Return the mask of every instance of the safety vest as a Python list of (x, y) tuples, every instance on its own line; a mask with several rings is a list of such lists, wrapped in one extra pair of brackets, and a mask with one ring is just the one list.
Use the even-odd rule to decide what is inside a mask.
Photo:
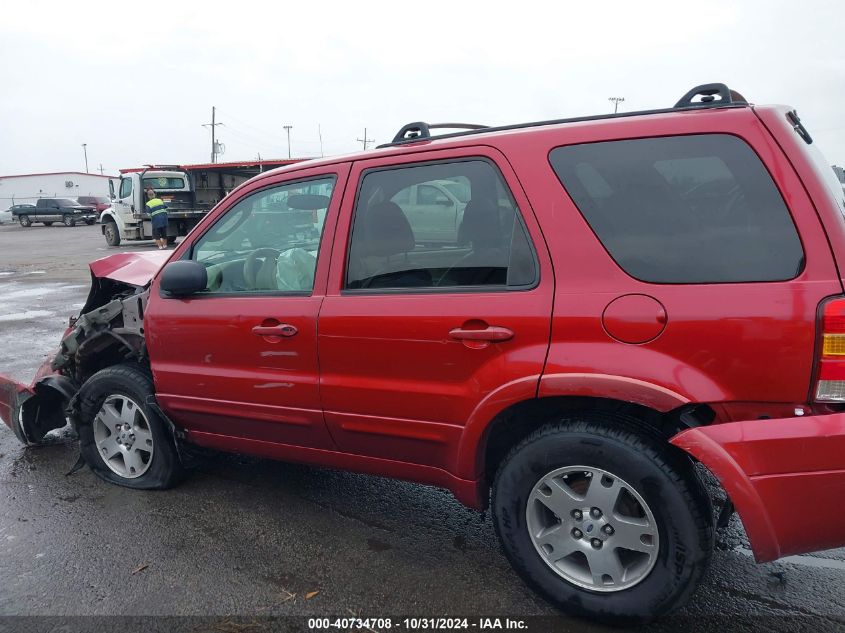
[(146, 207), (147, 211), (151, 217), (167, 212), (167, 207), (164, 202), (159, 198), (157, 197), (150, 200), (146, 203)]

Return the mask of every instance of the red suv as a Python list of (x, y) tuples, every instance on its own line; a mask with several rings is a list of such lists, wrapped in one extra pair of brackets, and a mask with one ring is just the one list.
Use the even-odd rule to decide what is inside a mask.
[[(434, 136), (426, 123), (409, 124), (387, 146), (357, 155), (304, 162), (259, 175), (228, 195), (173, 253), (119, 254), (92, 263), (93, 288), (80, 316), (72, 321), (57, 355), (28, 387), (0, 380), (0, 414), (24, 442), (36, 442), (70, 417), (86, 462), (104, 480), (139, 489), (170, 487), (181, 477), (183, 452), (193, 445), (397, 477), (445, 487), (471, 508), (491, 507), (504, 552), (525, 581), (566, 612), (614, 621), (647, 621), (684, 603), (702, 577), (711, 555), (716, 519), (696, 463), (711, 469), (730, 497), (721, 518), (737, 508), (758, 561), (845, 544), (845, 516), (836, 502), (845, 491), (845, 370), (845, 225), (842, 190), (793, 109), (753, 106), (720, 83), (694, 88), (671, 109), (479, 129)], [(461, 205), (441, 191), (461, 191)]]

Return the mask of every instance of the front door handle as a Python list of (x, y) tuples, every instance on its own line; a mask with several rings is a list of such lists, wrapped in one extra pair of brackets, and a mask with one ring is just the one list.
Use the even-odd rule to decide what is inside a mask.
[(449, 335), (454, 339), (466, 341), (502, 342), (513, 338), (514, 332), (508, 328), (496, 326), (489, 326), (484, 329), (473, 329), (455, 328), (449, 331)]
[(252, 328), (253, 334), (265, 337), (271, 336), (280, 337), (290, 337), (294, 336), (298, 333), (298, 329), (294, 325), (281, 323), (281, 324), (270, 326), (259, 325)]

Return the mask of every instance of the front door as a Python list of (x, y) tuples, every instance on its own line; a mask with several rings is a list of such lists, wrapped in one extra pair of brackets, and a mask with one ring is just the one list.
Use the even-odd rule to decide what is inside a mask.
[(301, 171), (255, 182), (214, 213), (209, 222), (177, 251), (175, 259), (193, 259), (205, 265), (209, 280), (205, 291), (184, 299), (162, 297), (155, 281), (145, 319), (150, 357), (158, 399), (165, 411), (199, 443), (218, 445), (227, 437), (320, 448), (331, 445), (323, 420), (318, 392), (317, 318), (323, 298), (332, 235), (347, 170), (344, 166)]
[[(534, 395), (548, 347), (553, 281), (547, 251), (528, 203), (508, 165), (494, 149), (478, 147), (456, 152), (435, 152), (354, 163), (338, 229), (327, 296), (320, 315), (319, 336), (322, 396), (327, 424), (338, 446), (344, 451), (454, 471), (458, 441), (468, 421), (483, 402), (491, 402), (505, 385), (520, 385), (526, 398)], [(449, 239), (432, 244), (427, 233), (433, 223), (412, 209), (411, 189), (429, 186), (438, 189), (450, 183), (465, 186), (469, 195), (460, 226)], [(435, 202), (430, 211), (442, 211)]]

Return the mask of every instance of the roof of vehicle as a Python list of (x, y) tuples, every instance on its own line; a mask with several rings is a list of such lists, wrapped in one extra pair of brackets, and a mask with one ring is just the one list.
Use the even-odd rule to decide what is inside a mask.
[[(395, 155), (407, 147), (417, 147), (430, 144), (445, 148), (463, 145), (468, 136), (473, 142), (481, 143), (492, 138), (507, 135), (523, 134), (539, 128), (548, 128), (588, 122), (601, 122), (647, 116), (673, 116), (678, 114), (705, 110), (746, 108), (751, 106), (742, 95), (719, 83), (698, 85), (685, 94), (672, 108), (616, 113), (539, 121), (493, 127), (473, 124), (450, 123), (446, 124), (429, 124), (422, 122), (409, 123), (401, 128), (391, 143), (380, 145), (376, 149), (321, 159), (314, 159), (274, 169), (255, 177), (261, 179), (306, 168), (332, 165), (337, 163)], [(431, 136), (430, 129), (463, 127), (464, 131)]]

